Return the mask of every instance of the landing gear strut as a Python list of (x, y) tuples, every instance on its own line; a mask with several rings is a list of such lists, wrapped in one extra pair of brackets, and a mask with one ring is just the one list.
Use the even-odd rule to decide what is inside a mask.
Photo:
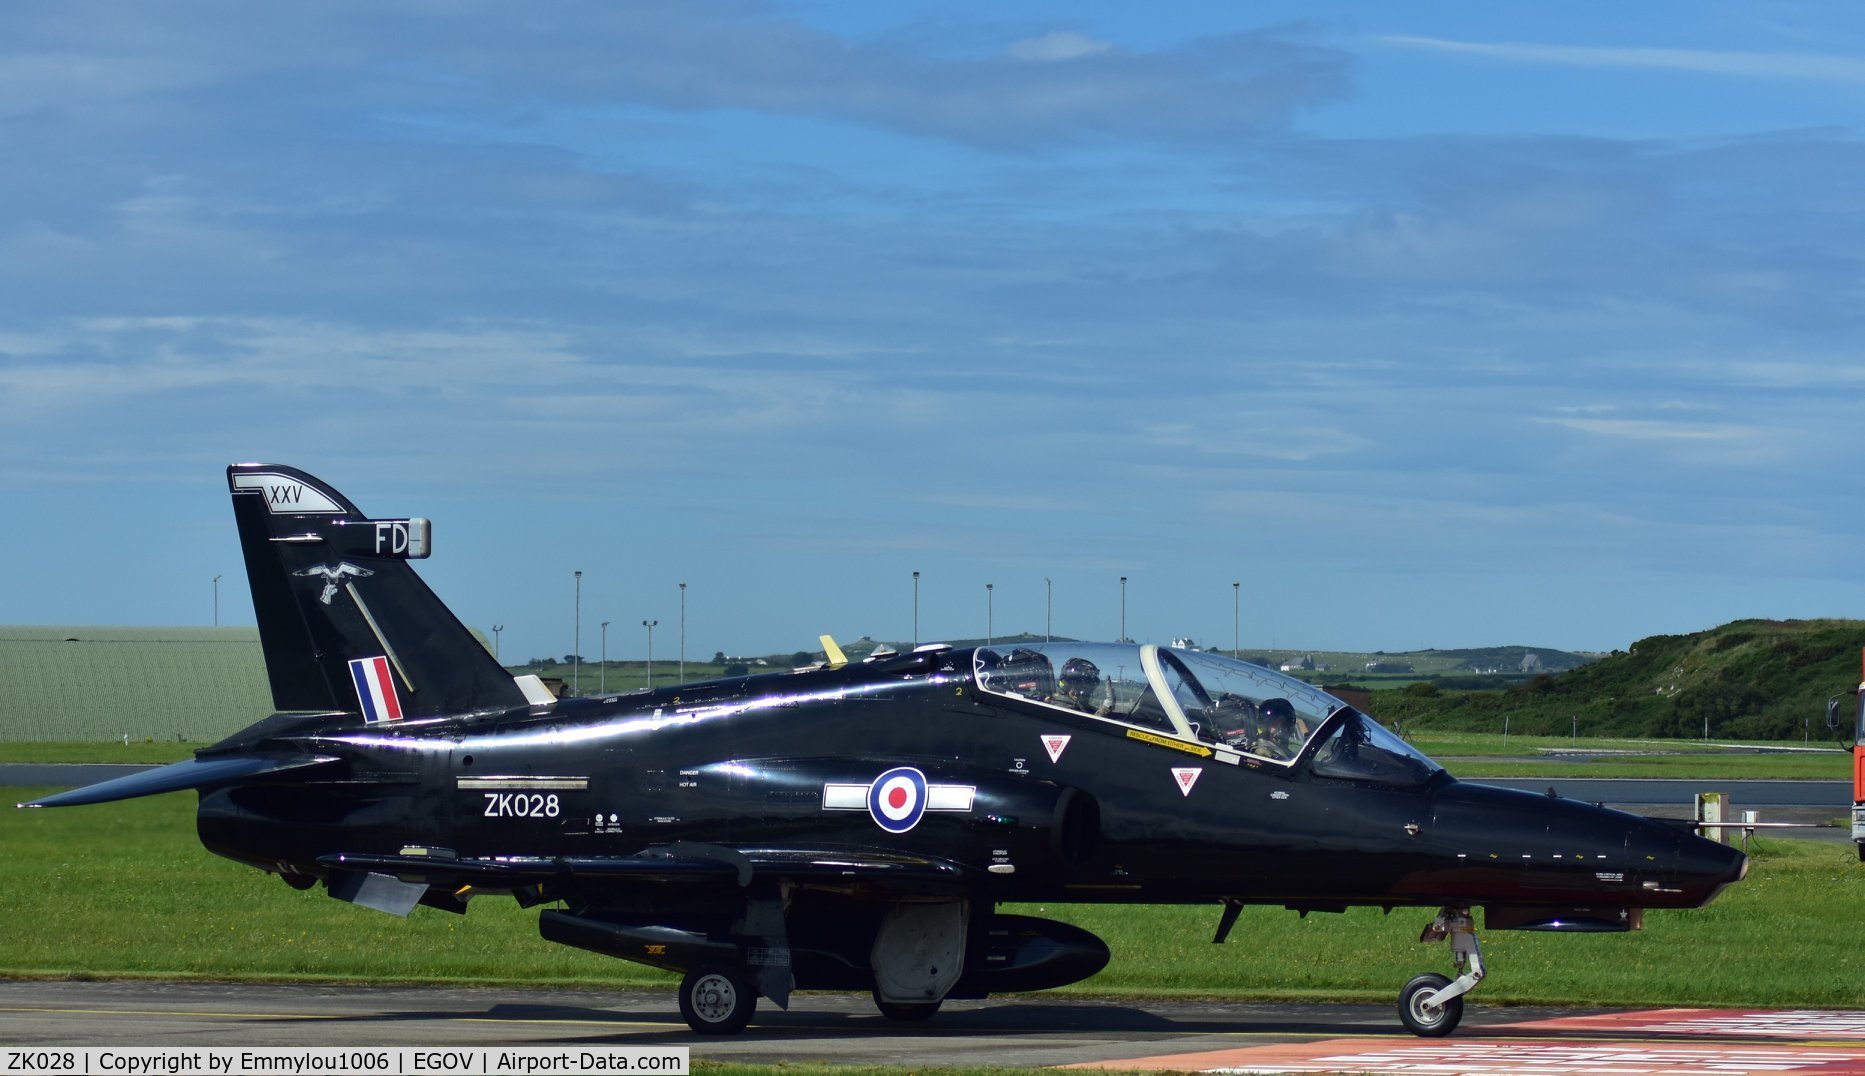
[(1420, 941), (1435, 941), (1449, 938), (1456, 968), (1460, 973), (1454, 981), (1436, 973), (1419, 975), (1408, 982), (1400, 994), (1398, 1009), (1401, 1020), (1407, 1029), (1420, 1037), (1441, 1037), (1449, 1034), (1460, 1022), (1463, 1012), (1463, 997), (1485, 977), (1480, 948), (1469, 907), (1445, 907), (1423, 932)]

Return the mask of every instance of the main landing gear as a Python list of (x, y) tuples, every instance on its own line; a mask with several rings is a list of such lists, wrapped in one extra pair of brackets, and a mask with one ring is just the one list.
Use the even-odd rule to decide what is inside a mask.
[(873, 990), (873, 1001), (879, 1013), (888, 1020), (898, 1022), (918, 1022), (928, 1020), (941, 1008), (942, 1000), (926, 1002), (895, 1002), (883, 999), (878, 987)]
[(682, 1016), (694, 1031), (701, 1034), (734, 1034), (746, 1027), (756, 1008), (757, 995), (743, 972), (730, 964), (711, 964), (694, 968), (686, 973), (679, 987), (679, 1005)]
[(1460, 973), (1454, 981), (1435, 973), (1422, 974), (1410, 980), (1400, 994), (1398, 1007), (1400, 1018), (1408, 1030), (1421, 1037), (1441, 1037), (1449, 1034), (1460, 1022), (1464, 1006), (1463, 997), (1485, 977), (1480, 948), (1469, 907), (1445, 907), (1422, 933), (1420, 941), (1435, 941), (1449, 938), (1456, 968)]

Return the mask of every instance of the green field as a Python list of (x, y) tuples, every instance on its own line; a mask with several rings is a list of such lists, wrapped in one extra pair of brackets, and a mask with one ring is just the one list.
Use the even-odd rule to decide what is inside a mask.
[(1758, 741), (1736, 744), (1692, 741), (1519, 735), (1422, 729), (1409, 731), (1407, 739), (1458, 776), (1469, 778), (1498, 777), (1532, 777), (1846, 780), (1850, 774), (1849, 755), (1835, 745), (1804, 747), (1800, 741)]
[[(83, 808), (8, 813), (0, 828), (8, 868), (0, 874), (0, 922), (0, 974), (12, 977), (125, 977), (349, 980), (602, 986), (672, 982), (662, 973), (544, 942), (536, 936), (536, 915), (502, 898), (482, 898), (465, 918), (421, 907), (405, 921), (290, 888), (266, 874), (213, 857), (198, 846), (193, 829), (194, 796), (183, 793)], [(1485, 955), (1492, 972), (1478, 996), (1486, 1002), (1839, 1007), (1859, 1005), (1865, 979), (1865, 924), (1848, 912), (1865, 882), (1865, 871), (1849, 846), (1766, 839), (1755, 843), (1752, 875), (1704, 911), (1651, 913), (1645, 931), (1626, 935), (1484, 934)], [(1219, 912), (1213, 907), (1095, 907), (1080, 905), (1022, 909), (1074, 922), (1105, 937), (1115, 953), (1108, 970), (1069, 992), (1243, 998), (1296, 997), (1389, 1000), (1404, 980), (1419, 971), (1448, 969), (1447, 947), (1416, 941), (1429, 909), (1361, 910), (1303, 918), (1279, 909), (1248, 909), (1225, 947), (1209, 943)], [(4, 789), (11, 803), (46, 790)]]
[(0, 763), (94, 763), (152, 765), (178, 761), (191, 757), (194, 751), (208, 744), (201, 742), (154, 741), (108, 742), (46, 742), (0, 741)]
[[(1486, 777), (1612, 777), (1722, 779), (1846, 779), (1850, 773), (1847, 755), (1835, 748), (1801, 752), (1799, 743), (1764, 743), (1736, 748), (1690, 742), (1580, 738), (1576, 745), (1566, 737), (1510, 736), (1506, 742), (1497, 734), (1418, 730), (1409, 739), (1460, 777), (1478, 779)], [(156, 764), (186, 759), (203, 743), (163, 742), (63, 742), (41, 743), (0, 741), (0, 763), (97, 763)]]

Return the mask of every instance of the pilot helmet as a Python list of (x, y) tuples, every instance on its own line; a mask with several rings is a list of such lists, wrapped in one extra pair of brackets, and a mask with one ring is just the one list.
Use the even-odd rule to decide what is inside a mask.
[(1292, 704), (1286, 698), (1271, 698), (1260, 704), (1260, 714), (1263, 722), (1280, 721), (1293, 725), (1294, 719), (1294, 710)]
[(1084, 694), (1092, 690), (1100, 681), (1100, 670), (1092, 661), (1081, 657), (1074, 657), (1065, 662), (1060, 671), (1059, 680), (1063, 690), (1079, 694)]
[(1051, 677), (1049, 660), (1039, 652), (1028, 648), (1019, 647), (1013, 650), (1002, 666), (1001, 673), (1007, 679), (1012, 690), (1034, 697), (1045, 697), (1055, 690)]

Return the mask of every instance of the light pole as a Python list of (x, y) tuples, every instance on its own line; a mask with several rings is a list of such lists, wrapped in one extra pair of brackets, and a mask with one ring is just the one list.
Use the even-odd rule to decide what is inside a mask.
[(678, 585), (680, 602), (679, 641), (679, 672), (678, 683), (684, 683), (684, 655), (686, 636), (686, 604), (685, 600), (687, 584), (681, 581)]
[(217, 627), (219, 623), (218, 618), (218, 583), (222, 575), (217, 574), (213, 578), (213, 625)]
[(575, 583), (575, 603), (573, 645), (573, 680), (572, 695), (580, 695), (580, 582), (583, 572), (577, 569), (574, 573)]
[(913, 629), (912, 633), (914, 650), (917, 650), (919, 643), (919, 587), (921, 572), (916, 570), (912, 572), (913, 584)]
[(501, 624), (496, 624), (492, 626), (495, 637), (495, 662), (500, 661), (500, 652), (501, 634), (504, 626)]
[(1123, 643), (1127, 641), (1126, 625), (1126, 590), (1128, 577), (1122, 575), (1119, 580), (1121, 593), (1120, 606), (1120, 633), (1118, 641)]
[(611, 621), (605, 620), (600, 622), (601, 632), (601, 663), (599, 675), (599, 694), (606, 694), (606, 632)]
[(1050, 642), (1052, 637), (1052, 583), (1050, 577), (1045, 577), (1046, 598), (1045, 603), (1045, 643)]
[(1233, 657), (1240, 659), (1240, 582), (1233, 582)]
[(994, 584), (988, 583), (984, 585), (987, 593), (987, 646), (991, 646), (994, 641)]
[(647, 685), (650, 691), (653, 687), (653, 669), (652, 665), (653, 657), (652, 645), (653, 633), (653, 628), (658, 624), (658, 620), (643, 620), (642, 624), (647, 630)]

